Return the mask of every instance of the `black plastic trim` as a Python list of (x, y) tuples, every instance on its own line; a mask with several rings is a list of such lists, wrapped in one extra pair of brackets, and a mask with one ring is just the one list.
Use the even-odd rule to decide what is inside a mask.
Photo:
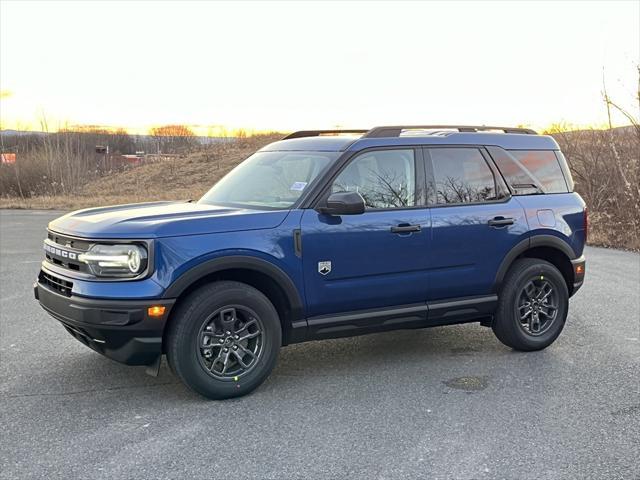
[(34, 287), (35, 295), (45, 309), (52, 310), (59, 316), (67, 320), (89, 325), (121, 326), (134, 324), (143, 321), (146, 317), (146, 311), (149, 306), (160, 305), (167, 307), (164, 317), (154, 318), (155, 323), (160, 322), (167, 318), (170, 310), (176, 299), (123, 300), (110, 300), (82, 297), (74, 295), (70, 296), (63, 295), (38, 282)]
[(497, 293), (500, 289), (505, 276), (508, 270), (517, 257), (530, 248), (530, 238), (526, 238), (518, 243), (506, 254), (499, 267), (495, 277), (493, 291)]
[(309, 137), (313, 137), (322, 135), (333, 134), (356, 133), (363, 134), (368, 132), (370, 130), (364, 129), (337, 129), (333, 130), (305, 130), (293, 132), (285, 136), (280, 140), (287, 140), (291, 139)]
[(483, 126), (448, 125), (398, 125), (396, 126), (380, 126), (373, 128), (366, 133), (362, 138), (378, 138), (397, 137), (401, 136), (403, 130), (443, 130), (454, 129), (460, 132), (475, 132), (493, 130), (501, 130), (505, 133), (527, 134), (538, 135), (535, 131), (527, 128), (511, 127)]
[(293, 233), (294, 243), (294, 252), (296, 256), (296, 257), (301, 258), (302, 256), (302, 234), (301, 229), (297, 228), (299, 229), (294, 229)]
[(304, 307), (299, 293), (294, 283), (284, 271), (267, 261), (249, 256), (235, 255), (233, 256), (227, 256), (206, 261), (196, 266), (183, 274), (171, 284), (171, 286), (164, 292), (163, 298), (177, 298), (191, 285), (208, 275), (218, 272), (231, 269), (244, 269), (253, 270), (270, 276), (273, 280), (285, 293), (292, 307), (291, 317), (293, 321), (303, 317)]
[(535, 235), (530, 238), (531, 242), (530, 243), (531, 248), (543, 246), (550, 246), (562, 251), (570, 260), (574, 260), (577, 256), (575, 252), (571, 246), (566, 242), (557, 237), (550, 235)]
[[(584, 283), (584, 280), (586, 272), (586, 259), (583, 255), (578, 258), (571, 260), (571, 263), (573, 267), (574, 279), (573, 288), (571, 292), (571, 297), (581, 288)], [(583, 266), (583, 273), (580, 275), (576, 275), (576, 268), (581, 265)]]
[(530, 249), (544, 246), (554, 248), (562, 252), (571, 260), (576, 259), (576, 254), (569, 244), (555, 236), (549, 235), (536, 235), (527, 238), (516, 244), (507, 254), (502, 261), (496, 274), (493, 291), (498, 292), (501, 287), (504, 277), (511, 265), (518, 256)]
[(492, 295), (458, 298), (385, 308), (361, 310), (332, 315), (326, 315), (311, 317), (307, 319), (306, 331), (304, 335), (300, 330), (304, 329), (305, 325), (299, 324), (293, 325), (293, 329), (300, 331), (291, 337), (295, 339), (291, 343), (348, 336), (354, 336), (390, 330), (421, 328), (478, 321), (491, 317), (497, 305), (497, 295)]
[[(45, 311), (62, 323), (70, 334), (92, 349), (116, 361), (130, 365), (147, 365), (153, 363), (162, 353), (162, 333), (175, 299), (155, 300), (113, 300), (97, 299), (74, 296), (68, 297), (55, 292), (38, 282), (34, 286), (34, 295)], [(153, 305), (162, 305), (167, 308), (162, 317), (148, 317), (147, 308)]]
[(429, 320), (434, 321), (439, 320), (438, 324), (446, 324), (451, 323), (447, 320), (453, 320), (453, 324), (462, 319), (471, 319), (492, 314), (496, 309), (498, 300), (498, 296), (494, 294), (490, 295), (438, 301), (428, 303), (429, 309)]

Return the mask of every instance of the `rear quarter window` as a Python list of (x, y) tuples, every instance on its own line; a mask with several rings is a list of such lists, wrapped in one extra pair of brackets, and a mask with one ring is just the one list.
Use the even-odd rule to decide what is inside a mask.
[(539, 185), (545, 193), (565, 193), (570, 190), (557, 156), (554, 151), (546, 150), (516, 150), (506, 151), (500, 148), (488, 147), (489, 151), (501, 172), (507, 182), (517, 194), (535, 193), (535, 188), (529, 184)]

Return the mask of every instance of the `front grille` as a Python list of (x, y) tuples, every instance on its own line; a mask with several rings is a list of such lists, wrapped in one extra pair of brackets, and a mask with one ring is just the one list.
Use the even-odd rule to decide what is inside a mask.
[(39, 283), (47, 287), (55, 292), (63, 295), (69, 297), (71, 296), (71, 292), (73, 287), (73, 283), (50, 274), (43, 271), (41, 271), (39, 275)]
[[(45, 253), (46, 261), (52, 264), (72, 271), (91, 274), (88, 264), (78, 261), (77, 257), (81, 254), (89, 250), (91, 242), (84, 240), (65, 236), (52, 232), (48, 232), (45, 243), (54, 248), (55, 251), (45, 249)], [(76, 257), (70, 258), (69, 252), (72, 252)], [(67, 255), (61, 255), (60, 252), (67, 252)]]
[(49, 231), (47, 237), (55, 243), (63, 246), (70, 247), (77, 250), (87, 251), (91, 245), (91, 242), (84, 240), (66, 236), (58, 234), (54, 232)]

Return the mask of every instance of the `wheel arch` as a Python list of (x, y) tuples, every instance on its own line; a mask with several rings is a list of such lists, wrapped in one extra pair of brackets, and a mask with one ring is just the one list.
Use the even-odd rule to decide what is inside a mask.
[(570, 296), (574, 293), (574, 273), (571, 261), (577, 257), (571, 246), (566, 242), (556, 236), (548, 235), (537, 235), (523, 240), (514, 246), (505, 257), (501, 263), (495, 278), (494, 287), (494, 293), (497, 293), (501, 288), (505, 275), (513, 263), (520, 258), (539, 258), (547, 261), (553, 264), (559, 270), (566, 282), (568, 291)]
[[(252, 286), (264, 294), (273, 304), (279, 315), (282, 328), (283, 345), (290, 344), (293, 324), (304, 319), (303, 304), (299, 293), (293, 281), (282, 269), (265, 260), (249, 256), (235, 255), (206, 261), (194, 267), (177, 278), (165, 292), (164, 297), (177, 299), (172, 313), (176, 311), (180, 303), (192, 292), (204, 285), (213, 282), (223, 280), (233, 280)], [(167, 325), (172, 321), (170, 315)], [(165, 325), (165, 333), (169, 329)]]

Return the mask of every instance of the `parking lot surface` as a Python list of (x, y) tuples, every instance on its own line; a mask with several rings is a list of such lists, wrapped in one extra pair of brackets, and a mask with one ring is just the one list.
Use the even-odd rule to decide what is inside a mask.
[(32, 284), (38, 272), (46, 223), (61, 213), (30, 211), (1, 211), (0, 216), (0, 444), (0, 478), (212, 478), (246, 479), (349, 478), (385, 479), (416, 478), (441, 479), (638, 479), (640, 474), (640, 255), (633, 253), (588, 247), (586, 284), (571, 301), (568, 323), (558, 341), (543, 352), (517, 353), (501, 345), (489, 329), (476, 324), (380, 334), (296, 345), (283, 348), (275, 371), (262, 387), (248, 397), (225, 401), (206, 401), (179, 383), (164, 363), (157, 379), (146, 375), (143, 367), (127, 367), (100, 356), (75, 340), (33, 300)]

